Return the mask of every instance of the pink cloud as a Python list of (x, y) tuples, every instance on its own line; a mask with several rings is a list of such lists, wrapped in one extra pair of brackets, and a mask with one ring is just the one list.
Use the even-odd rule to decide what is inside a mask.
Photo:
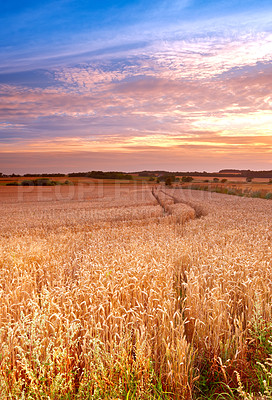
[(271, 154), (272, 118), (271, 114), (272, 98), (271, 94), (272, 70), (270, 62), (272, 46), (272, 36), (268, 33), (255, 36), (246, 36), (235, 40), (219, 39), (155, 43), (147, 55), (133, 64), (125, 63), (122, 68), (108, 65), (102, 65), (59, 68), (54, 72), (59, 86), (44, 89), (7, 85), (1, 85), (0, 114), (0, 138), (2, 154), (12, 154), (16, 151), (22, 155), (39, 153), (43, 151), (47, 154), (61, 152), (63, 159), (69, 155), (88, 152), (92, 150), (98, 167), (98, 155), (112, 154), (121, 155), (124, 163), (128, 162), (127, 154), (134, 155), (139, 161), (143, 155), (150, 157), (155, 164), (162, 156), (169, 157), (168, 163), (172, 165), (171, 157), (189, 161), (191, 156), (206, 164), (208, 154), (220, 164), (223, 155), (232, 160), (242, 158), (250, 162), (253, 154), (259, 164), (270, 163)]

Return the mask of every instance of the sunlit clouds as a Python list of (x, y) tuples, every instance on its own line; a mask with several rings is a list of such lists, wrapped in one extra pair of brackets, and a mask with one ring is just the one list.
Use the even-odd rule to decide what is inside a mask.
[[(131, 24), (125, 36), (122, 27), (116, 34), (120, 44), (111, 42), (106, 51), (104, 37), (100, 34), (97, 44), (101, 43), (101, 52), (88, 52), (80, 40), (76, 51), (76, 34), (72, 46), (63, 45), (59, 56), (49, 57), (41, 52), (20, 58), (17, 51), (17, 70), (5, 71), (7, 61), (3, 62), (0, 75), (0, 171), (13, 172), (12, 166), (19, 171), (19, 160), (24, 160), (35, 169), (35, 159), (41, 161), (36, 170), (68, 171), (74, 169), (120, 169), (129, 171), (144, 169), (210, 170), (230, 167), (264, 169), (272, 168), (272, 85), (272, 35), (263, 14), (256, 14), (256, 20), (251, 26), (252, 15), (243, 15), (241, 26), (237, 26), (240, 16), (236, 15), (230, 26), (231, 17), (226, 16), (226, 27), (222, 16), (213, 16), (214, 25), (209, 32), (203, 20), (189, 24), (185, 22), (179, 26), (166, 21), (161, 29), (142, 20), (142, 30), (137, 32)], [(132, 37), (133, 28), (137, 45), (128, 44)], [(31, 64), (25, 69), (25, 61)]]

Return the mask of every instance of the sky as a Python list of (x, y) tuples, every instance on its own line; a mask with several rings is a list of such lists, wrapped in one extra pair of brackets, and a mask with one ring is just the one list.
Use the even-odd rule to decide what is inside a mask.
[(98, 0), (12, 0), (0, 3), (0, 173), (69, 172), (97, 170), (120, 170), (129, 172), (144, 170), (194, 171), (216, 171), (227, 168), (271, 170), (272, 164), (272, 2), (264, 0), (145, 0)]

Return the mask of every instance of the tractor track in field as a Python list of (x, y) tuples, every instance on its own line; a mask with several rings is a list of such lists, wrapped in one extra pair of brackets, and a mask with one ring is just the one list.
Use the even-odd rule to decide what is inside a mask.
[[(165, 216), (171, 216), (175, 217), (175, 222), (180, 223), (186, 222), (191, 219), (200, 218), (206, 214), (202, 208), (198, 205), (191, 202), (180, 199), (165, 191), (160, 188), (157, 192), (153, 187), (152, 194), (158, 203), (161, 207)], [(166, 200), (166, 196), (172, 200), (173, 204), (169, 204)], [(161, 195), (165, 198), (163, 200)]]
[(163, 190), (160, 191), (163, 193), (167, 196), (173, 199), (175, 205), (176, 204), (183, 204), (188, 206), (192, 208), (195, 212), (195, 218), (200, 218), (206, 215), (207, 215), (207, 213), (201, 206), (190, 201), (182, 200), (171, 194), (170, 194)]

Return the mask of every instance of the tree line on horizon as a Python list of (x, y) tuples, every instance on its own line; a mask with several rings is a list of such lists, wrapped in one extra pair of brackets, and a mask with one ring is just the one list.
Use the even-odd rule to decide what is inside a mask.
[(147, 177), (178, 176), (198, 176), (215, 177), (213, 176), (222, 177), (234, 177), (257, 178), (272, 178), (272, 170), (253, 170), (223, 169), (218, 172), (194, 171), (179, 171), (173, 172), (161, 170), (146, 170), (135, 172), (127, 173), (119, 171), (111, 171), (107, 172), (101, 171), (75, 172), (70, 173), (66, 174), (62, 173), (37, 173), (15, 174), (16, 173), (9, 174), (5, 174), (0, 172), (0, 178), (30, 177), (42, 178), (45, 177), (84, 177), (98, 179), (118, 179), (133, 180), (133, 173), (141, 177)]

